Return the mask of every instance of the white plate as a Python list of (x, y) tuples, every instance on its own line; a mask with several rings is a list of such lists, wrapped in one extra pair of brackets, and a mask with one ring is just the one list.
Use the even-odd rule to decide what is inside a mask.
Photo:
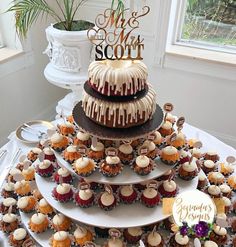
[[(94, 173), (84, 179), (89, 182), (95, 182), (103, 184), (118, 185), (124, 185), (142, 183), (159, 177), (174, 167), (174, 166), (164, 164), (160, 159), (155, 159), (156, 166), (153, 171), (149, 174), (144, 176), (141, 176), (137, 174), (127, 165), (125, 165), (123, 171), (118, 176), (114, 177), (107, 177), (103, 176), (97, 169)], [(72, 167), (72, 165), (65, 161), (59, 153), (55, 152), (55, 154), (60, 166), (62, 166), (69, 170), (71, 174), (74, 174), (77, 178), (81, 177), (77, 174), (76, 174)]]
[[(24, 126), (24, 124), (23, 124), (17, 128), (16, 133), (16, 137), (21, 141), (27, 144), (33, 144), (38, 143), (39, 139), (37, 133), (37, 131), (39, 131), (41, 131), (47, 133), (47, 129), (52, 128), (54, 125), (51, 123), (47, 121), (39, 120), (35, 120), (26, 123), (36, 130), (38, 130), (36, 131), (30, 129)], [(22, 127), (29, 130), (30, 132), (23, 130)], [(33, 133), (30, 133), (31, 132)]]
[[(148, 225), (162, 220), (168, 217), (170, 215), (164, 215), (162, 211), (162, 206), (160, 205), (154, 208), (148, 208), (143, 205), (139, 202), (132, 205), (125, 205), (121, 204), (112, 210), (107, 212), (95, 206), (85, 209), (80, 208), (76, 206), (74, 202), (62, 203), (56, 201), (52, 196), (52, 191), (56, 184), (49, 178), (43, 178), (36, 174), (36, 182), (39, 190), (51, 206), (68, 217), (82, 223), (89, 225), (101, 227), (118, 228), (124, 228), (140, 226)], [(178, 178), (175, 180), (178, 185), (180, 193), (192, 189), (196, 189), (198, 182), (198, 176), (194, 180), (190, 181), (184, 181)]]

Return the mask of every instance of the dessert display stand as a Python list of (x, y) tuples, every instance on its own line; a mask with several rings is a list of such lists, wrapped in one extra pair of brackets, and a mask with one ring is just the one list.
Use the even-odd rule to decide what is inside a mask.
[[(202, 152), (212, 149), (216, 150), (218, 152), (222, 159), (224, 159), (230, 154), (236, 156), (236, 150), (231, 147), (223, 143), (219, 140), (203, 131), (199, 129), (189, 125), (186, 123), (183, 131), (188, 138), (197, 138), (202, 140), (203, 144)], [(28, 230), (30, 234), (35, 240), (37, 242), (37, 246), (49, 247), (49, 239), (53, 233), (53, 231), (49, 230), (41, 234), (36, 234), (32, 232), (28, 229), (28, 224), (31, 214), (20, 213), (21, 218), (22, 222)], [(1, 148), (1, 150), (5, 149), (15, 153), (19, 147), (21, 149), (23, 153), (26, 153), (33, 147), (28, 145), (21, 143), (16, 140), (13, 135), (11, 141)], [(3, 162), (1, 163), (1, 167), (4, 175), (9, 168), (9, 165), (11, 161), (11, 157), (7, 155)], [(9, 246), (6, 235), (0, 232), (1, 240), (1, 246)], [(101, 213), (101, 209), (97, 208), (94, 208), (96, 211)], [(150, 211), (147, 207), (145, 211)], [(1, 183), (4, 179), (2, 176)], [(77, 212), (81, 209), (77, 208)], [(117, 206), (122, 208), (122, 205)], [(36, 176), (36, 182), (38, 179)], [(100, 245), (100, 240), (98, 242)], [(104, 242), (104, 239), (101, 240)], [(177, 179), (177, 183), (179, 183), (178, 181)], [(180, 187), (181, 189), (181, 184)]]
[[(120, 204), (117, 207), (110, 211), (104, 211), (95, 205), (89, 208), (80, 208), (73, 202), (61, 203), (55, 200), (51, 193), (56, 186), (56, 183), (50, 178), (44, 178), (36, 174), (35, 179), (38, 188), (42, 195), (51, 206), (57, 211), (72, 219), (73, 221), (91, 226), (106, 228), (113, 228), (120, 229), (132, 227), (139, 227), (153, 224), (162, 220), (170, 216), (163, 213), (161, 204), (153, 208), (147, 208), (139, 202), (137, 202), (131, 205)], [(118, 185), (122, 186), (123, 185), (142, 183), (146, 183), (151, 180), (156, 179), (175, 167), (175, 165), (167, 165), (161, 162), (159, 158), (155, 159), (156, 166), (151, 173), (145, 176), (138, 176), (127, 164), (119, 176), (111, 178), (103, 176), (99, 171), (85, 178), (87, 182), (95, 182), (101, 184)], [(81, 177), (76, 174), (71, 165), (66, 161), (65, 161), (60, 153), (55, 152), (57, 160), (57, 164), (61, 167), (67, 168), (74, 178), (73, 186), (76, 188)], [(198, 179), (197, 177), (190, 181), (185, 181), (179, 178), (175, 180), (180, 193), (189, 190), (197, 188)], [(162, 110), (158, 108), (160, 114), (154, 115), (154, 117), (151, 121), (155, 123), (152, 128), (145, 128), (141, 136), (147, 137), (149, 133), (158, 128), (162, 124), (164, 116)], [(48, 236), (47, 233), (42, 234), (35, 234), (29, 231), (33, 238), (44, 246), (45, 240)], [(85, 117), (74, 117), (77, 126), (81, 129), (80, 124), (81, 118), (84, 124), (83, 131), (89, 131), (84, 128), (90, 128), (90, 124), (86, 124), (86, 121), (92, 121)], [(131, 130), (130, 135), (126, 135), (128, 140), (136, 139), (138, 135), (140, 138), (140, 133), (136, 131), (136, 137)], [(122, 140), (123, 136), (122, 131), (120, 131), (121, 135), (120, 137), (118, 132), (109, 139)], [(26, 227), (29, 220), (29, 216), (24, 213), (22, 219)], [(104, 139), (108, 137), (105, 130), (105, 136), (97, 135), (95, 136), (101, 139)], [(79, 103), (74, 109), (78, 109)], [(36, 166), (39, 161), (36, 161), (35, 164)], [(99, 239), (96, 243), (100, 244)], [(129, 216), (129, 220), (127, 220), (127, 215)], [(139, 217), (136, 216), (138, 212)]]

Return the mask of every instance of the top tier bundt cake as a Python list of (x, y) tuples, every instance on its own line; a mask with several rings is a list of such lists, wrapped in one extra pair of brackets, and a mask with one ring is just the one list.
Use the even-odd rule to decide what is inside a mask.
[(146, 65), (142, 62), (137, 60), (136, 61), (126, 60), (105, 60), (101, 61), (95, 61), (91, 63), (88, 70), (89, 78), (89, 82), (92, 88), (104, 95), (113, 96), (122, 96), (133, 95), (140, 91), (144, 89), (146, 84), (148, 74)]
[(82, 105), (85, 115), (97, 124), (112, 128), (127, 128), (143, 124), (151, 119), (156, 110), (156, 94), (151, 85), (147, 81), (147, 68), (144, 63), (140, 61), (122, 60), (104, 60), (102, 61), (95, 61), (90, 64), (89, 69), (89, 81), (85, 83)]

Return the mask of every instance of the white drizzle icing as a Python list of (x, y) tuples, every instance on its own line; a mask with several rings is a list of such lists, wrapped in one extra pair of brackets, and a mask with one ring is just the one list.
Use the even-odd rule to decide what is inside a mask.
[(27, 235), (27, 233), (25, 229), (23, 228), (20, 228), (16, 229), (13, 233), (13, 238), (18, 241), (23, 240)]
[(64, 231), (58, 231), (60, 232), (56, 232), (53, 237), (56, 241), (62, 241), (68, 238), (68, 233)]
[(142, 90), (145, 86), (148, 74), (146, 65), (140, 61), (113, 61), (106, 60), (102, 61), (95, 61), (90, 64), (88, 71), (89, 76), (91, 83), (95, 85), (98, 89), (98, 91), (104, 94), (107, 83), (108, 85), (108, 90), (107, 94), (110, 95), (112, 90), (115, 94), (119, 93), (122, 95), (127, 95), (129, 90), (131, 94), (135, 94), (138, 91)]
[[(126, 102), (110, 102), (95, 98), (88, 94), (84, 91), (83, 99), (82, 102), (82, 106), (86, 116), (104, 125), (113, 118), (112, 127), (116, 127), (117, 123), (122, 126), (126, 126), (129, 123), (137, 123), (139, 118), (143, 118), (144, 122), (151, 118), (155, 112), (156, 108), (156, 94), (152, 87), (149, 84), (149, 89), (147, 94), (143, 98), (135, 100)], [(108, 118), (107, 116), (108, 113)]]

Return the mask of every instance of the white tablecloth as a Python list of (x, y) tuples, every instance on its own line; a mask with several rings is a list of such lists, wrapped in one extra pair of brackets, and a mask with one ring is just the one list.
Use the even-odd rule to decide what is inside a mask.
[[(202, 150), (205, 151), (210, 150), (215, 151), (220, 155), (221, 159), (221, 160), (225, 160), (226, 157), (230, 155), (236, 157), (236, 150), (233, 148), (225, 144), (216, 138), (201, 130), (197, 128), (187, 124), (185, 124), (184, 127), (183, 132), (186, 134), (187, 138), (196, 138), (202, 141), (203, 145), (203, 146)], [(10, 139), (8, 143), (3, 146), (0, 150), (2, 149), (6, 149), (8, 150), (8, 154), (4, 156), (4, 158), (0, 160), (0, 183), (1, 185), (3, 181), (6, 176), (11, 164), (10, 163), (11, 159), (12, 161), (12, 156), (20, 146), (21, 150), (22, 148), (22, 154), (27, 152), (30, 148), (34, 147), (36, 145), (26, 145), (17, 140), (15, 136), (14, 131), (9, 137)], [(0, 247), (8, 247), (9, 245), (6, 240), (6, 236), (0, 232)]]

